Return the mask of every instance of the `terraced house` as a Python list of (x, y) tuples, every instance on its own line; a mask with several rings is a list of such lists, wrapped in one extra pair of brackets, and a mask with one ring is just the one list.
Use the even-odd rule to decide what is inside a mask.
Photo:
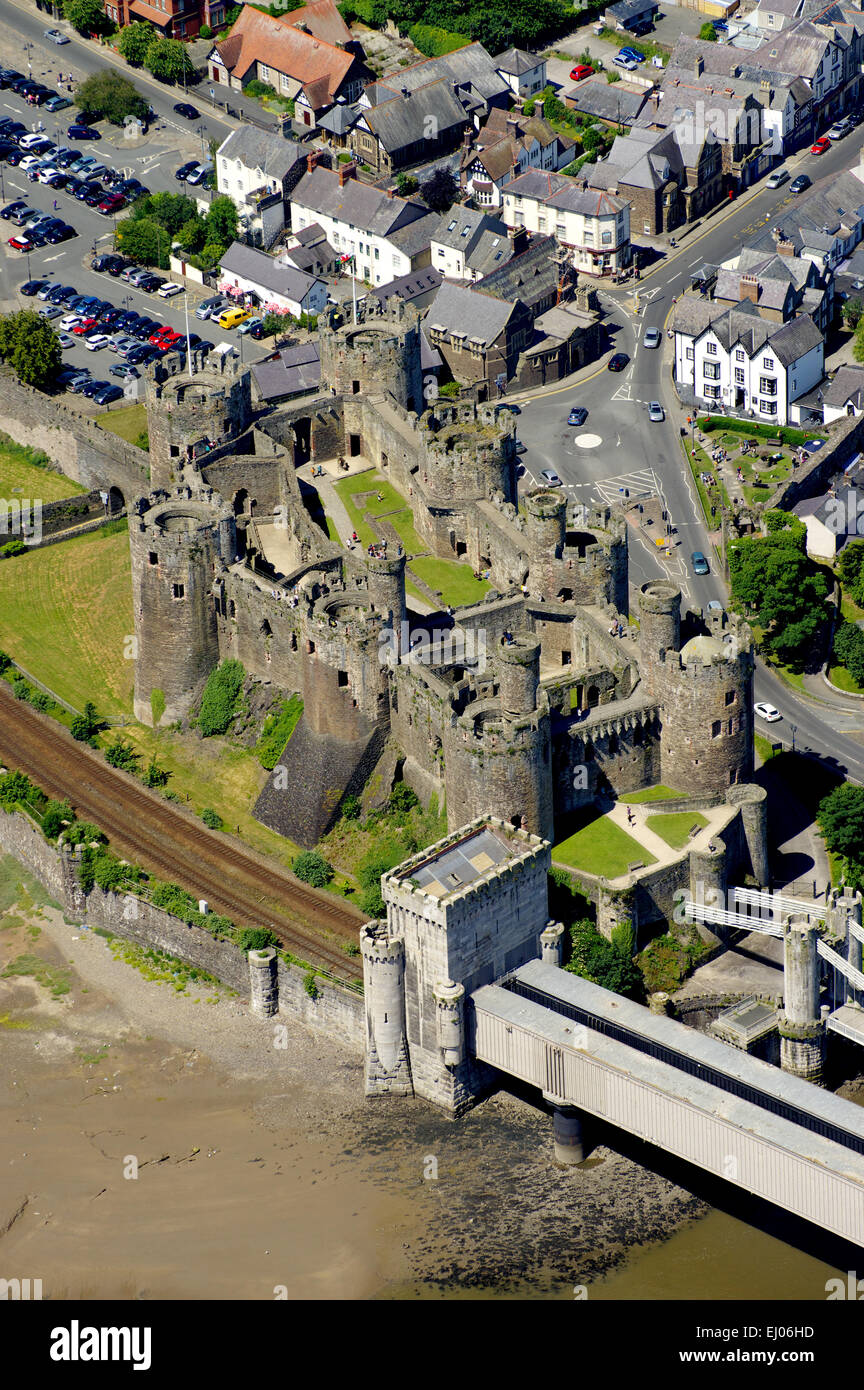
[(590, 189), (583, 179), (530, 171), (509, 183), (504, 195), (504, 221), (509, 226), (524, 226), (531, 232), (552, 234), (572, 255), (572, 263), (576, 270), (593, 275), (608, 275), (629, 264), (631, 257), (629, 203), (603, 190)]

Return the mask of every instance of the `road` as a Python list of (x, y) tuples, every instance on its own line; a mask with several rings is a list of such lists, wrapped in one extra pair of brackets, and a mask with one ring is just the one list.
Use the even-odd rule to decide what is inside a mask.
[[(686, 605), (703, 609), (710, 599), (727, 600), (726, 587), (716, 568), (697, 496), (680, 448), (680, 429), (687, 415), (678, 403), (671, 376), (672, 355), (665, 328), (675, 299), (689, 289), (691, 272), (705, 262), (717, 264), (793, 202), (787, 187), (771, 191), (762, 185), (708, 219), (694, 231), (675, 234), (679, 244), (644, 275), (638, 287), (644, 306), (640, 314), (634, 313), (632, 281), (626, 287), (600, 286), (601, 301), (606, 312), (611, 346), (631, 359), (625, 371), (615, 375), (604, 365), (579, 383), (523, 400), (518, 433), (524, 444), (525, 487), (539, 485), (544, 468), (557, 471), (571, 500), (631, 503), (649, 495), (660, 497), (674, 530), (672, 556), (668, 560), (653, 543), (651, 531), (636, 524), (630, 528), (631, 594), (650, 579), (669, 577), (681, 586)], [(864, 706), (849, 713), (797, 696), (760, 662), (756, 682), (756, 698), (776, 705), (784, 720), (759, 731), (788, 746), (802, 748), (832, 761), (849, 777), (864, 784)], [(858, 162), (861, 135), (858, 130), (819, 157), (802, 152), (784, 162), (793, 178), (799, 171), (826, 183)], [(712, 559), (712, 574), (701, 578), (692, 574), (689, 557), (698, 548)], [(576, 404), (587, 408), (590, 416), (581, 428), (567, 427), (568, 410)], [(661, 424), (649, 423), (646, 404), (654, 399), (664, 405), (667, 419)], [(663, 336), (660, 349), (646, 349), (641, 341), (647, 327), (657, 327)]]

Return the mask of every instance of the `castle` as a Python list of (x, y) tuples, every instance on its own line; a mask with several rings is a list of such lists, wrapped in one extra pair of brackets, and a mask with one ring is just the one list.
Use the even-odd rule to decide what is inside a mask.
[[(638, 625), (629, 621), (627, 522), (609, 506), (576, 507), (555, 487), (518, 494), (515, 417), (506, 405), (424, 398), (418, 315), (404, 304), (371, 302), (353, 323), (335, 311), (320, 332), (321, 391), (310, 399), (265, 411), (253, 406), (248, 374), (229, 353), (192, 358), (190, 373), (156, 368), (146, 384), (152, 492), (129, 507), (136, 636), (135, 712), (142, 721), (183, 719), (218, 660), (237, 657), (252, 676), (303, 696), (304, 712), (289, 747), (291, 795), (269, 783), (256, 814), (301, 843), (312, 844), (331, 823), (345, 794), (359, 792), (377, 766), (396, 768), (424, 802), (437, 794), (452, 830), (488, 812), (536, 837), (552, 841), (566, 816), (585, 806), (660, 782), (689, 793), (745, 804), (753, 769), (752, 640), (747, 624), (726, 613), (682, 615), (680, 590), (666, 580), (647, 584), (638, 595)], [(406, 600), (406, 555), (391, 545), (385, 558), (330, 540), (305, 464), (362, 456), (407, 499), (418, 536), (430, 553), (486, 573), (492, 587), (481, 602), (454, 611), (420, 614)]]

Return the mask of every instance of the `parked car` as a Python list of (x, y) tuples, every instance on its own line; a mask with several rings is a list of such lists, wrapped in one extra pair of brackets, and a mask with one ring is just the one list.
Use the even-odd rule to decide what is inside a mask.
[(173, 110), (189, 121), (199, 119), (200, 113), (191, 103), (185, 102), (179, 102), (174, 105)]
[(814, 155), (821, 155), (829, 149), (832, 141), (826, 136), (822, 136), (817, 139), (811, 147), (810, 153)]
[(656, 401), (650, 401), (648, 407), (649, 422), (663, 422), (665, 419), (665, 413), (661, 404)]
[(595, 69), (593, 66), (586, 64), (577, 64), (570, 70), (570, 79), (573, 81), (581, 81), (594, 73)]
[(231, 307), (221, 312), (216, 320), (217, 325), (223, 329), (228, 329), (236, 327), (246, 319), (251, 316), (249, 310), (243, 308)]
[(48, 99), (45, 103), (45, 110), (54, 113), (72, 106), (73, 102), (70, 98), (59, 94), (56, 94)]
[(192, 172), (188, 174), (186, 180), (187, 184), (193, 186), (202, 184), (206, 179), (209, 174), (213, 172), (214, 166), (211, 160), (196, 165)]
[(197, 161), (193, 160), (184, 164), (177, 169), (174, 176), (177, 181), (185, 181), (188, 175), (194, 171), (198, 166)]
[(784, 168), (780, 168), (771, 173), (766, 182), (766, 188), (775, 189), (783, 185), (789, 178), (789, 172)]
[(701, 551), (695, 550), (691, 555), (691, 565), (695, 575), (707, 575), (710, 571), (707, 559)]
[(811, 179), (805, 174), (800, 174), (794, 179), (790, 185), (790, 193), (794, 194), (798, 194), (804, 191), (811, 186)]
[(164, 299), (170, 298), (184, 292), (184, 286), (174, 282), (168, 281), (159, 288), (158, 292), (158, 296)]
[(44, 31), (44, 37), (50, 40), (57, 45), (64, 45), (70, 42), (70, 38), (55, 28), (51, 28)]
[(87, 397), (93, 398), (99, 392), (110, 385), (112, 383), (102, 380), (91, 379), (85, 386), (82, 393)]
[(588, 417), (588, 410), (583, 407), (575, 407), (570, 410), (568, 417), (568, 425), (575, 426), (580, 426), (584, 424)]
[(99, 132), (89, 125), (74, 123), (67, 130), (67, 134), (70, 139), (81, 140), (97, 140), (101, 138)]
[(827, 132), (826, 137), (832, 141), (840, 140), (848, 134), (849, 128), (844, 121), (838, 120), (831, 126)]
[(630, 58), (622, 56), (619, 52), (612, 60), (613, 64), (628, 71), (637, 70), (638, 64)]
[(123, 398), (124, 394), (123, 390), (119, 387), (111, 383), (106, 384), (101, 389), (93, 394), (93, 399), (100, 405), (106, 405)]
[(20, 233), (8, 239), (8, 244), (12, 249), (20, 251), (28, 251), (33, 249), (35, 245), (35, 241)]
[(660, 347), (662, 340), (662, 336), (660, 330), (656, 327), (650, 327), (645, 330), (643, 337), (643, 347), (651, 349), (655, 349)]
[(39, 315), (49, 321), (57, 318), (62, 315), (63, 311), (61, 307), (56, 305), (46, 304), (38, 309)]
[(125, 363), (118, 363), (112, 365), (109, 369), (109, 374), (114, 376), (122, 380), (127, 380), (140, 378), (140, 373), (136, 366)]
[(41, 279), (27, 280), (20, 288), (20, 293), (28, 297), (35, 297), (45, 286), (49, 286), (51, 282)]
[(255, 327), (263, 324), (263, 319), (259, 316), (254, 316), (247, 319), (239, 325), (238, 331), (241, 335), (245, 335), (250, 332)]
[(623, 371), (627, 365), (629, 361), (627, 354), (621, 353), (615, 353), (610, 359), (608, 365), (609, 370), (615, 372)]
[(638, 64), (645, 62), (645, 55), (631, 46), (625, 46), (620, 49), (620, 55), (630, 59)]
[(778, 710), (773, 705), (768, 702), (758, 702), (754, 704), (754, 710), (755, 714), (767, 722), (771, 723), (780, 721), (783, 717)]
[[(205, 300), (197, 306), (195, 313), (197, 318), (205, 320), (222, 311), (228, 307), (225, 300), (220, 296), (216, 296)], [(0, 216), (5, 215), (4, 211)]]
[(97, 206), (99, 213), (106, 216), (114, 215), (126, 205), (126, 199), (121, 195), (108, 193), (107, 197), (103, 195)]
[(109, 341), (109, 335), (103, 332), (95, 332), (87, 336), (86, 347), (91, 351), (96, 351), (106, 347)]
[(147, 293), (152, 293), (162, 288), (166, 282), (165, 278), (156, 274), (148, 273), (145, 278), (139, 282), (139, 287)]
[(70, 300), (75, 297), (77, 292), (73, 286), (55, 285), (52, 289), (49, 295), (49, 301), (66, 305)]
[(129, 284), (133, 275), (141, 272), (144, 269), (134, 264), (128, 264), (120, 271), (120, 279)]
[(59, 244), (64, 241), (77, 236), (76, 229), (69, 224), (61, 221), (58, 225), (51, 225), (44, 233), (48, 242), (53, 245)]
[(24, 200), (18, 199), (10, 203), (0, 210), (0, 216), (5, 220), (10, 220), (14, 218), (18, 212), (26, 208), (27, 204)]

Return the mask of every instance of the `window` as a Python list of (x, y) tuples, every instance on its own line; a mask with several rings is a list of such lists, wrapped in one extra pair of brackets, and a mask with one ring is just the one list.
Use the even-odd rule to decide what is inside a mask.
[(719, 399), (721, 393), (719, 386), (715, 386), (705, 385), (703, 388), (703, 395), (708, 399)]
[(706, 361), (703, 365), (703, 374), (706, 379), (718, 380), (720, 376), (720, 363), (707, 363)]
[(775, 378), (760, 377), (760, 391), (763, 395), (770, 396), (776, 396), (777, 392), (777, 382)]
[(720, 736), (722, 729), (721, 721), (713, 721), (711, 733), (712, 739)]
[(602, 244), (607, 245), (612, 243), (612, 232), (603, 231), (601, 238)]
[(745, 357), (744, 350), (738, 349), (735, 354), (736, 360), (739, 361), (744, 361)]
[(184, 585), (181, 583), (176, 583), (172, 585), (172, 595), (175, 600), (180, 600), (184, 598), (185, 594)]
[(150, 551), (149, 554), (149, 562), (150, 566), (156, 566), (158, 563), (158, 557), (157, 553)]
[(716, 355), (718, 350), (717, 344), (709, 341), (706, 345), (706, 352), (710, 355)]
[(774, 370), (774, 360), (766, 356), (763, 360), (763, 365), (764, 369), (769, 370)]
[(691, 346), (685, 349), (685, 356), (687, 360), (694, 360), (695, 353), (694, 352), (694, 348)]
[(728, 707), (736, 702), (736, 692), (733, 690), (729, 690), (725, 692), (725, 703)]
[(745, 374), (744, 370), (740, 368), (736, 368), (734, 374), (735, 383), (743, 385), (745, 380)]
[(761, 413), (772, 416), (776, 416), (778, 412), (778, 407), (776, 401), (761, 400), (760, 403), (760, 409)]

